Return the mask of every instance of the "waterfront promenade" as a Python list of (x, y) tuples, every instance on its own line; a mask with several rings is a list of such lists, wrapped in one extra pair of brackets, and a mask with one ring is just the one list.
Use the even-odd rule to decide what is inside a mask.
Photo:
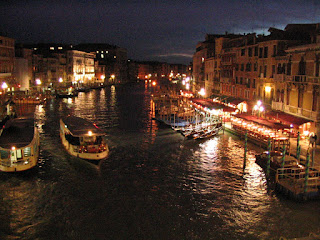
[[(320, 145), (312, 146), (309, 144), (309, 140), (307, 139), (302, 139), (298, 142), (301, 148), (300, 153), (300, 160), (302, 164), (304, 164), (306, 160), (307, 153), (309, 152), (310, 156), (310, 166), (318, 167), (320, 171)], [(297, 138), (290, 138), (290, 150), (287, 150), (287, 154), (289, 154), (296, 157), (297, 153)], [(230, 122), (226, 122), (224, 125), (226, 130), (234, 134), (235, 134), (239, 135), (232, 129), (231, 124)], [(314, 158), (313, 156), (314, 162), (312, 166), (312, 163), (312, 154), (314, 154)]]

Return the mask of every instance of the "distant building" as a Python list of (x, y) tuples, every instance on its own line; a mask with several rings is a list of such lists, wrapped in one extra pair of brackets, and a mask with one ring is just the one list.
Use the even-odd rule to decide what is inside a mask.
[(1, 88), (0, 90), (2, 94), (4, 90), (5, 91), (14, 91), (18, 86), (13, 76), (14, 65), (15, 49), (15, 40), (11, 38), (0, 36), (0, 80)]
[(95, 54), (76, 50), (68, 50), (67, 53), (67, 82), (70, 83), (75, 86), (90, 85), (94, 83), (95, 81), (95, 63), (94, 65)]
[(128, 65), (127, 50), (118, 46), (101, 43), (88, 43), (84, 44), (75, 45), (75, 49), (87, 52), (97, 54), (95, 59), (96, 63), (96, 78), (100, 80), (104, 78), (106, 83), (124, 83), (128, 81)]
[(138, 79), (143, 80), (155, 80), (159, 81), (168, 80), (180, 80), (186, 77), (187, 67), (186, 65), (180, 64), (170, 64), (165, 62), (147, 61), (140, 61), (142, 62), (137, 62), (138, 68)]
[(21, 45), (17, 45), (16, 47), (15, 45), (15, 63), (14, 72), (13, 74), (16, 81), (19, 87), (17, 90), (25, 91), (30, 89), (30, 85), (33, 77), (33, 75), (32, 56), (33, 50), (25, 48), (24, 49)]
[(41, 43), (37, 44), (23, 44), (22, 48), (26, 48), (33, 51), (32, 56), (32, 77), (29, 85), (30, 89), (39, 90), (51, 90), (54, 88), (71, 84), (68, 83), (67, 62), (67, 51), (72, 49), (72, 45), (65, 44), (49, 43)]

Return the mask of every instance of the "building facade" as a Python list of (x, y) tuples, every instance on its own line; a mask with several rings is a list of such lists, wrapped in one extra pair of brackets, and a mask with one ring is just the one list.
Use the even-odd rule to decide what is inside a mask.
[(68, 50), (67, 53), (67, 82), (72, 84), (74, 86), (84, 86), (90, 85), (95, 82), (95, 63), (94, 65), (95, 54), (76, 50)]
[(13, 76), (14, 67), (15, 49), (15, 40), (11, 38), (0, 36), (0, 74), (1, 94), (5, 91), (14, 91), (18, 86)]
[(88, 52), (96, 55), (95, 61), (96, 63), (96, 79), (100, 82), (103, 78), (106, 84), (113, 84), (124, 83), (128, 82), (128, 63), (127, 50), (118, 46), (100, 43), (94, 44), (96, 43), (91, 43), (87, 44), (80, 44), (73, 47), (78, 50)]

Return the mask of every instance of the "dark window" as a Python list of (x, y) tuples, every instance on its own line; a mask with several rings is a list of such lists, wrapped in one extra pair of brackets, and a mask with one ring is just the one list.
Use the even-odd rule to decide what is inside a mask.
[(277, 74), (282, 74), (282, 67), (280, 63), (279, 63), (277, 67)]
[(258, 56), (258, 48), (257, 45), (254, 49), (254, 56)]
[(264, 47), (264, 58), (268, 58), (268, 47)]
[(273, 56), (276, 56), (277, 52), (277, 46), (275, 44), (273, 47)]
[(284, 63), (282, 67), (282, 73), (285, 74), (286, 74), (286, 64)]
[(305, 62), (303, 57), (302, 57), (299, 63), (299, 70), (298, 75), (305, 75), (306, 73), (306, 62)]
[(247, 88), (250, 88), (251, 84), (251, 79), (247, 79)]
[(290, 61), (287, 65), (287, 75), (291, 75), (291, 63)]
[(319, 97), (319, 93), (315, 90), (313, 90), (313, 98), (312, 107), (312, 111), (317, 111), (317, 105)]
[(265, 65), (264, 68), (264, 76), (266, 79), (267, 74), (266, 76), (267, 72), (267, 65)]
[(303, 99), (303, 91), (304, 90), (300, 89), (298, 91), (298, 107), (301, 108), (302, 107)]
[(248, 56), (251, 57), (252, 57), (252, 48), (248, 48)]
[(7, 159), (9, 155), (9, 152), (4, 150), (0, 150), (2, 160), (3, 159)]
[(254, 88), (256, 88), (256, 79), (253, 79), (252, 86)]
[(254, 63), (254, 71), (257, 71), (258, 67), (258, 64), (256, 63)]
[(235, 66), (235, 70), (238, 71), (239, 69), (239, 64), (236, 64)]
[(246, 71), (249, 71), (250, 73), (251, 69), (251, 63), (247, 63), (246, 66)]
[(263, 56), (263, 48), (259, 48), (259, 58), (262, 58)]
[(245, 56), (245, 48), (244, 48), (242, 49), (241, 50), (241, 56)]
[(275, 72), (275, 65), (272, 65), (272, 76), (271, 76), (273, 79)]
[(244, 64), (241, 64), (241, 71), (244, 71)]

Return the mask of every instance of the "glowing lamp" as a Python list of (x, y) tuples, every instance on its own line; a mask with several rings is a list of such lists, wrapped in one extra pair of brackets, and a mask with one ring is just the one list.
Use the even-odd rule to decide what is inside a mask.
[(272, 92), (271, 91), (271, 87), (270, 86), (266, 86), (265, 88), (265, 92), (268, 93)]
[(92, 136), (92, 131), (88, 131), (88, 135), (91, 136)]
[(8, 86), (6, 82), (3, 82), (2, 85), (3, 90), (4, 89), (8, 88)]
[(202, 88), (201, 89), (199, 92), (200, 95), (203, 96), (205, 95), (205, 90), (206, 89)]

